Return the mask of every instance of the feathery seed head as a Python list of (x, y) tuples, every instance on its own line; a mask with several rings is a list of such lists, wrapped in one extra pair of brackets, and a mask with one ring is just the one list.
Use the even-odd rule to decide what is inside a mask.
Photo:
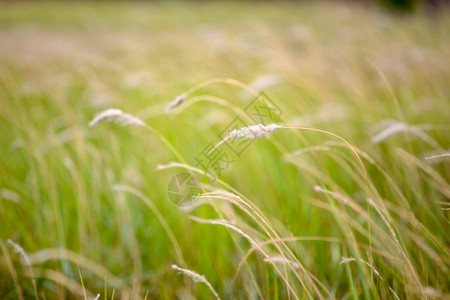
[(7, 240), (7, 244), (11, 245), (13, 247), (14, 251), (20, 255), (21, 261), (22, 263), (28, 267), (31, 267), (31, 262), (28, 256), (22, 247), (18, 244), (9, 239)]
[(264, 137), (269, 135), (281, 128), (281, 126), (274, 124), (270, 124), (266, 126), (265, 126), (261, 124), (256, 124), (258, 125), (254, 125), (234, 130), (229, 133), (227, 137), (230, 139), (231, 138), (238, 138), (256, 139)]
[(233, 130), (212, 149), (209, 153), (213, 151), (225, 142), (231, 139), (240, 139), (245, 138), (253, 140), (261, 138), (269, 135), (283, 127), (276, 124), (262, 125), (264, 124), (258, 124)]
[(215, 290), (211, 284), (206, 278), (204, 275), (201, 275), (194, 271), (188, 269), (182, 268), (174, 264), (170, 267), (172, 267), (172, 269), (176, 270), (181, 273), (189, 277), (195, 281), (193, 282), (201, 282), (207, 285), (210, 290), (217, 299), (221, 299), (220, 298), (218, 294)]
[(178, 96), (171, 102), (170, 102), (166, 110), (166, 112), (170, 112), (171, 111), (178, 106), (182, 104), (187, 97), (189, 95), (185, 94), (183, 94)]
[(94, 127), (100, 123), (106, 121), (117, 123), (123, 126), (133, 125), (136, 126), (145, 127), (145, 123), (140, 119), (129, 114), (125, 113), (118, 109), (111, 108), (104, 111), (96, 115), (95, 117), (89, 124), (90, 127)]

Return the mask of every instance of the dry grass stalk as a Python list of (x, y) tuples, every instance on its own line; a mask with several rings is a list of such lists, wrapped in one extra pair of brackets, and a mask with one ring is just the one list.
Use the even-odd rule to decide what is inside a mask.
[(435, 155), (427, 157), (424, 159), (428, 160), (441, 158), (450, 157), (450, 153), (442, 153), (444, 154)]
[(237, 80), (229, 78), (215, 78), (203, 82), (193, 87), (186, 92), (176, 97), (173, 101), (169, 103), (165, 112), (169, 112), (183, 103), (186, 99), (188, 97), (193, 93), (198, 90), (206, 87), (212, 85), (220, 83), (229, 85), (239, 87), (253, 95), (257, 96), (258, 92), (251, 87)]
[(15, 270), (13, 262), (8, 250), (2, 239), (0, 239), (0, 249), (3, 253), (4, 260), (9, 271), (11, 275), (17, 295), (18, 300), (24, 300), (24, 296), (19, 282), (16, 270)]
[[(400, 299), (393, 289), (389, 286), (383, 277), (377, 269), (373, 265), (366, 261), (362, 259), (358, 259), (358, 261), (368, 266), (374, 273), (377, 276), (384, 282), (385, 282), (392, 294), (395, 299), (400, 300)], [(350, 262), (356, 262), (357, 260), (357, 259), (350, 257), (342, 257), (340, 264), (341, 265)]]
[(209, 153), (210, 153), (220, 146), (222, 144), (231, 139), (240, 139), (245, 138), (253, 140), (268, 136), (274, 132), (280, 129), (291, 129), (308, 131), (317, 132), (329, 135), (339, 139), (345, 143), (355, 156), (362, 167), (364, 174), (364, 179), (367, 184), (367, 171), (362, 160), (360, 156), (352, 145), (345, 139), (340, 136), (328, 131), (323, 130), (319, 129), (306, 127), (288, 126), (283, 126), (275, 124), (271, 124), (267, 125), (258, 124), (233, 130), (212, 149)]
[[(361, 259), (359, 259), (359, 261), (365, 264), (370, 267), (373, 271), (375, 275), (380, 276), (381, 276), (378, 270), (372, 265), (368, 262)], [(342, 257), (340, 264), (341, 265), (350, 262), (355, 262), (358, 261), (354, 258), (348, 257)]]
[(207, 286), (217, 299), (221, 299), (220, 298), (218, 294), (215, 290), (211, 284), (206, 278), (204, 275), (201, 275), (192, 270), (181, 268), (178, 266), (174, 264), (172, 265), (172, 269), (174, 269), (181, 273), (182, 273), (187, 276), (194, 280), (196, 282), (201, 282), (207, 285)]
[(13, 248), (15, 252), (19, 254), (21, 259), (21, 263), (25, 265), (28, 269), (31, 277), (34, 291), (36, 300), (37, 299), (39, 299), (36, 283), (33, 272), (32, 266), (30, 260), (28, 256), (22, 247), (18, 244), (9, 239), (8, 238), (7, 243), (7, 244), (11, 245)]

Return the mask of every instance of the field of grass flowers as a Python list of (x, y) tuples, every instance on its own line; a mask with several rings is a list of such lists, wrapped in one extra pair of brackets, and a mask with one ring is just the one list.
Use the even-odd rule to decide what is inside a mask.
[[(449, 214), (450, 180), (450, 11), (443, 10), (433, 17), (419, 11), (408, 15), (395, 15), (370, 6), (315, 2), (246, 3), (232, 2), (88, 3), (65, 2), (58, 3), (0, 2), (0, 299), (96, 299), (214, 299), (448, 299), (450, 291)], [(286, 127), (259, 139), (233, 139), (210, 152), (232, 129), (273, 123)], [(174, 180), (190, 174), (196, 192), (191, 205), (175, 205), (172, 193)], [(109, 108), (109, 121), (89, 126), (94, 117)], [(178, 105), (169, 111), (167, 107), (175, 99)], [(132, 120), (128, 127), (114, 124)]]

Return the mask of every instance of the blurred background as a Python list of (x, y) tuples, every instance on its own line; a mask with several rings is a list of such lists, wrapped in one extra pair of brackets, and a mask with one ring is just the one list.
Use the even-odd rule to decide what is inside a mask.
[[(173, 264), (203, 274), (222, 299), (294, 299), (307, 298), (372, 299), (446, 299), (450, 293), (448, 220), (449, 190), (450, 36), (450, 10), (445, 0), (402, 0), (354, 1), (25, 1), (0, 1), (0, 299), (91, 299), (100, 294), (100, 299), (211, 299), (213, 295), (208, 287), (171, 268)], [(198, 174), (204, 192), (217, 193), (219, 189), (241, 195), (252, 207), (247, 211), (222, 194), (185, 210), (173, 204), (168, 197), (169, 182), (189, 166), (201, 168), (197, 161), (208, 145), (220, 142), (238, 116), (245, 126), (259, 123), (245, 117), (255, 98), (249, 89), (263, 95), (280, 112), (269, 122), (328, 131), (343, 138), (355, 147), (351, 152), (345, 142), (333, 135), (301, 130), (280, 130), (269, 137), (254, 141), (239, 155), (227, 146), (222, 148), (232, 162), (212, 179)], [(144, 120), (152, 129), (106, 123), (91, 128), (88, 123), (99, 113), (113, 107)], [(179, 95), (185, 95), (184, 102), (168, 114), (165, 107)], [(271, 242), (242, 260), (255, 243)], [(185, 163), (184, 167), (160, 169), (171, 162)], [(278, 237), (298, 239), (290, 242), (272, 242)], [(216, 78), (222, 78), (200, 88), (198, 84)], [(362, 158), (363, 169), (354, 152)]]

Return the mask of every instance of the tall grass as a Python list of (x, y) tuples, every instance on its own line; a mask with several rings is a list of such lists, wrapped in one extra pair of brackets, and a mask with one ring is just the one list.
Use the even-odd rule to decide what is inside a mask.
[[(431, 20), (423, 13), (397, 17), (371, 8), (329, 3), (302, 4), (170, 3), (124, 5), (59, 3), (54, 5), (26, 3), (14, 4), (0, 4), (0, 219), (0, 297), (5, 299), (52, 298), (133, 298), (310, 299), (344, 298), (387, 299), (448, 298), (450, 292), (449, 269), (449, 122), (450, 40), (448, 11), (442, 11), (442, 18)], [(233, 160), (227, 171), (206, 173), (194, 161), (210, 142), (214, 148), (225, 136), (255, 139), (241, 155), (235, 155), (224, 142), (217, 147)], [(170, 178), (186, 171), (201, 181), (202, 193), (193, 207), (176, 207), (166, 196)], [(281, 110), (276, 129), (257, 133), (250, 130), (263, 129), (244, 110), (261, 89)], [(246, 123), (246, 131), (223, 131), (237, 116)], [(97, 114), (115, 106), (116, 110), (109, 110), (88, 127)], [(100, 120), (119, 121), (125, 127)]]

